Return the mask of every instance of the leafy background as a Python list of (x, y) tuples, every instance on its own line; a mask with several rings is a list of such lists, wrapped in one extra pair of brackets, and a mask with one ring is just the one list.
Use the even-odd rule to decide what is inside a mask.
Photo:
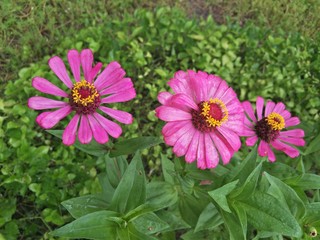
[[(72, 147), (64, 147), (57, 138), (40, 129), (34, 122), (37, 112), (28, 110), (26, 103), (28, 98), (37, 92), (31, 88), (31, 77), (41, 76), (53, 81), (57, 80), (46, 64), (51, 55), (59, 55), (65, 59), (67, 50), (73, 48), (80, 49), (90, 47), (94, 52), (95, 60), (105, 63), (115, 60), (120, 62), (135, 85), (138, 95), (133, 102), (122, 104), (121, 108), (132, 113), (135, 118), (134, 124), (124, 127), (124, 133), (120, 140), (130, 137), (154, 135), (159, 136), (162, 123), (155, 118), (153, 110), (157, 105), (156, 95), (160, 90), (168, 90), (166, 83), (177, 69), (199, 69), (219, 75), (232, 85), (241, 100), (253, 100), (259, 95), (277, 101), (284, 101), (293, 114), (299, 116), (306, 133), (307, 143), (313, 141), (314, 146), (304, 160), (304, 170), (319, 174), (320, 165), (318, 159), (319, 110), (320, 66), (319, 44), (320, 6), (318, 1), (299, 0), (290, 2), (284, 1), (245, 1), (157, 1), (153, 4), (146, 1), (83, 1), (79, 4), (71, 1), (6, 1), (0, 6), (1, 28), (1, 41), (0, 64), (2, 77), (0, 107), (0, 239), (53, 239), (47, 234), (53, 229), (70, 221), (71, 217), (60, 203), (68, 198), (101, 192), (97, 174), (105, 170), (106, 156), (93, 157)], [(159, 145), (143, 152), (143, 162), (148, 179), (157, 178), (161, 172), (161, 152), (170, 158), (172, 154), (169, 148)], [(299, 159), (294, 159), (287, 163), (293, 167), (299, 166)], [(312, 191), (312, 195), (319, 198), (319, 193)], [(285, 160), (280, 153), (277, 161)]]

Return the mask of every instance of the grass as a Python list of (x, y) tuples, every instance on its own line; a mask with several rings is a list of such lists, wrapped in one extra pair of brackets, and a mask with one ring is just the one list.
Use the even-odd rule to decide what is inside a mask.
[(2, 69), (2, 74), (1, 81), (5, 82), (16, 79), (18, 70), (25, 66), (40, 59), (46, 55), (51, 55), (55, 52), (55, 47), (64, 37), (71, 36), (83, 28), (90, 26), (98, 25), (103, 21), (107, 21), (113, 16), (120, 16), (125, 12), (133, 12), (138, 6), (150, 9), (160, 6), (177, 6), (184, 9), (190, 15), (204, 17), (211, 14), (218, 23), (224, 23), (229, 20), (244, 24), (248, 21), (253, 21), (258, 25), (268, 26), (271, 29), (275, 29), (280, 28), (287, 32), (299, 32), (308, 37), (315, 38), (318, 32), (320, 24), (320, 2), (316, 0), (299, 0), (295, 1), (285, 0), (276, 1), (272, 0), (263, 1), (257, 0), (230, 0), (226, 1), (220, 0), (193, 0), (186, 1), (162, 0), (152, 1), (140, 0), (118, 1), (88, 1), (82, 0), (77, 2), (64, 0), (60, 1), (33, 0), (29, 1), (21, 0), (16, 1), (4, 1), (0, 7), (0, 20), (2, 23), (0, 26), (0, 69)]

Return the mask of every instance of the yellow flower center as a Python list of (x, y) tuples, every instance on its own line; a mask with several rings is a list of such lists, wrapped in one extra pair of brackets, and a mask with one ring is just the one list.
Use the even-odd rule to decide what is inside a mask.
[(202, 103), (201, 113), (199, 114), (203, 115), (209, 127), (214, 127), (218, 126), (219, 127), (225, 122), (228, 120), (228, 111), (225, 105), (220, 99), (215, 98), (210, 100)]
[(273, 112), (267, 116), (266, 120), (269, 126), (274, 130), (278, 130), (278, 131), (282, 130), (285, 126), (285, 121), (283, 117), (280, 114)]
[(75, 83), (71, 91), (71, 95), (74, 103), (78, 105), (86, 106), (92, 103), (94, 103), (95, 99), (99, 97), (99, 95), (94, 85), (90, 83), (85, 80), (83, 80), (80, 82)]

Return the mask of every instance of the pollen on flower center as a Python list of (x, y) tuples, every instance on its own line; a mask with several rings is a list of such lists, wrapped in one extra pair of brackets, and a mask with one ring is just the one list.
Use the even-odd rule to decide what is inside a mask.
[(285, 121), (283, 117), (280, 114), (273, 112), (271, 114), (270, 113), (266, 119), (267, 122), (270, 127), (274, 130), (279, 130), (279, 131), (283, 129), (285, 126)]
[(192, 122), (196, 129), (197, 129), (203, 132), (209, 132), (215, 129), (216, 127), (220, 127), (222, 124), (228, 120), (228, 111), (224, 103), (220, 99), (214, 98), (215, 99), (211, 99), (208, 101), (204, 101), (199, 103), (199, 111), (192, 110), (191, 115), (192, 113)]
[(100, 101), (100, 96), (96, 89), (94, 85), (90, 83), (85, 80), (80, 81), (82, 82), (78, 82), (74, 84), (69, 97), (69, 101), (71, 106), (77, 113), (82, 114), (90, 114), (94, 112), (99, 107), (101, 100)]

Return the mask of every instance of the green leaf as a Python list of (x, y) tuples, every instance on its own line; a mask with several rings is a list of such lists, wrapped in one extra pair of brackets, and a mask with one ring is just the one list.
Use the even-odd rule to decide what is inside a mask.
[(177, 191), (174, 187), (174, 186), (165, 182), (152, 182), (147, 184), (147, 196), (146, 203), (150, 205), (155, 210), (157, 210), (168, 207), (176, 203), (178, 199), (178, 195)]
[(228, 230), (230, 240), (245, 240), (242, 227), (239, 222), (239, 220), (235, 214), (222, 211), (221, 210), (221, 215), (224, 221), (224, 223)]
[(122, 155), (126, 155), (131, 154), (137, 151), (142, 149), (147, 148), (163, 143), (163, 140), (158, 137), (153, 137), (149, 136), (151, 137), (140, 137), (122, 141), (115, 144), (113, 148), (110, 152), (110, 157), (114, 157)]
[(97, 212), (91, 213), (81, 217), (66, 225), (50, 233), (54, 236), (61, 237), (81, 238), (98, 239), (108, 239), (112, 240), (116, 239), (116, 230), (119, 226), (114, 221), (110, 220), (110, 217), (114, 217), (118, 216), (118, 213), (110, 211), (101, 211)]
[(312, 225), (311, 226), (317, 222), (320, 222), (320, 217), (319, 219), (320, 213), (320, 202), (315, 202), (306, 205), (306, 214), (304, 218), (303, 222), (308, 225)]
[(268, 193), (272, 195), (279, 200), (282, 205), (286, 208), (298, 219), (302, 218), (304, 216), (305, 212), (305, 206), (303, 202), (299, 197), (295, 191), (290, 187), (279, 179), (270, 175), (266, 172), (265, 175), (271, 185), (268, 191)]
[(148, 213), (134, 220), (133, 223), (137, 230), (145, 234), (152, 234), (157, 233), (169, 228), (170, 226), (166, 222), (161, 219), (154, 213)]
[(316, 189), (320, 189), (320, 176), (315, 174), (303, 174), (303, 175), (287, 179), (284, 180), (287, 184), (294, 187), (298, 187), (304, 190)]
[(223, 223), (223, 219), (221, 218), (220, 214), (215, 206), (211, 203), (209, 203), (205, 209), (204, 209), (200, 215), (195, 228), (194, 232), (198, 232), (204, 230), (212, 230), (218, 226)]
[(315, 138), (314, 138), (310, 144), (309, 144), (304, 153), (304, 155), (307, 155), (315, 152), (320, 151), (320, 134)]
[(242, 207), (235, 203), (237, 203), (236, 201), (232, 206), (236, 212), (239, 220), (240, 220), (241, 228), (242, 228), (243, 238), (246, 239), (247, 231), (247, 215), (245, 211)]
[(128, 164), (126, 158), (123, 156), (112, 158), (111, 159), (108, 155), (106, 158), (106, 172), (110, 183), (114, 189), (116, 189), (121, 180), (122, 177), (128, 166)]
[(184, 221), (178, 209), (173, 210), (171, 209), (169, 210), (161, 210), (157, 212), (157, 216), (161, 219), (166, 222), (170, 225), (170, 229), (167, 229), (172, 231), (190, 228), (190, 225)]
[(174, 180), (173, 176), (174, 172), (174, 163), (167, 158), (166, 155), (162, 154), (161, 155), (162, 171), (165, 181), (169, 183), (174, 184)]
[(115, 192), (111, 202), (110, 209), (114, 210), (121, 213), (126, 213), (140, 205), (144, 203), (146, 198), (146, 182), (144, 170), (140, 156), (140, 152), (137, 152), (134, 157), (132, 161), (126, 170)]
[(125, 240), (143, 240), (141, 239), (146, 240), (156, 240), (157, 238), (150, 236), (146, 234), (142, 233), (136, 229), (133, 223), (129, 223), (128, 225), (129, 237), (128, 239), (122, 239)]
[(102, 195), (105, 202), (109, 204), (111, 203), (115, 190), (111, 184), (108, 177), (106, 173), (102, 173), (101, 175), (100, 173), (98, 177), (100, 185), (102, 189), (102, 191), (101, 195)]
[(105, 202), (101, 195), (86, 195), (88, 196), (83, 196), (75, 198), (74, 198), (64, 201), (61, 203), (68, 211), (74, 218), (79, 218), (90, 213), (95, 212), (102, 210), (106, 210), (109, 206), (107, 202)]
[(248, 177), (243, 185), (238, 189), (230, 196), (233, 198), (237, 198), (237, 200), (238, 200), (249, 197), (255, 190), (256, 186), (257, 186), (258, 180), (261, 174), (262, 163), (260, 163), (252, 172)]
[(263, 192), (255, 191), (251, 196), (251, 197), (240, 203), (242, 207), (246, 212), (248, 217), (248, 221), (259, 231), (266, 231), (273, 232), (288, 236), (295, 237), (301, 237), (302, 231), (297, 221), (287, 209), (283, 208), (281, 203), (273, 196)]
[(231, 182), (219, 188), (209, 192), (208, 193), (212, 198), (223, 210), (228, 212), (231, 213), (226, 196), (230, 193), (235, 189), (237, 184), (240, 181), (238, 180)]
[(233, 168), (228, 175), (229, 182), (234, 180), (239, 179), (239, 182), (243, 184), (254, 169), (256, 165), (257, 153), (257, 145), (255, 145), (255, 146), (252, 150), (243, 161), (240, 165)]
[[(98, 143), (93, 140), (88, 144), (81, 144), (77, 139), (76, 142), (72, 145), (82, 151), (94, 156), (98, 156), (96, 157), (102, 156), (108, 153), (108, 150), (106, 146)], [(45, 130), (49, 133), (61, 139), (62, 139), (62, 136), (63, 130)]]

